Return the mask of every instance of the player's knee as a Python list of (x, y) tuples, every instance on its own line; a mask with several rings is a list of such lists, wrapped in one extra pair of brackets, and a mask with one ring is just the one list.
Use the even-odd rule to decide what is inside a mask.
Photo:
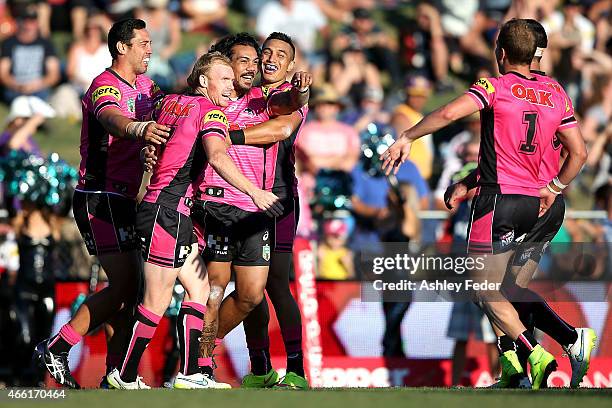
[(263, 298), (263, 291), (247, 291), (246, 293), (242, 293), (238, 296), (238, 300), (242, 308), (246, 311), (251, 311), (258, 305), (262, 302)]

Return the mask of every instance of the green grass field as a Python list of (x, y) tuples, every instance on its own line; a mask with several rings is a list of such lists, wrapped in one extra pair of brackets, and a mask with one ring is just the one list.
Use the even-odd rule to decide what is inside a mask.
[(390, 389), (331, 389), (311, 391), (265, 390), (247, 390), (241, 389), (225, 390), (185, 391), (158, 389), (149, 391), (118, 391), (96, 390), (66, 391), (66, 397), (62, 400), (9, 400), (7, 396), (8, 390), (0, 390), (0, 406), (38, 407), (42, 405), (76, 408), (116, 408), (131, 407), (162, 408), (213, 407), (217, 408), (236, 407), (244, 408), (252, 406), (265, 408), (348, 407), (352, 408), (371, 407), (379, 408), (397, 406), (426, 408), (431, 407), (464, 407), (468, 408), (485, 407), (529, 407), (552, 408), (586, 407), (590, 408), (609, 407), (612, 400), (612, 390), (583, 389), (579, 390), (555, 389), (537, 391), (523, 390), (447, 389), (434, 388), (394, 388)]

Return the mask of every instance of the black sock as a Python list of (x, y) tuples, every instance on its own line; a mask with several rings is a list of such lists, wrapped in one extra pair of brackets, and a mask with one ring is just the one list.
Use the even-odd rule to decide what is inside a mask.
[(202, 333), (205, 306), (196, 302), (183, 302), (179, 311), (176, 324), (180, 354), (180, 366), (179, 371), (185, 375), (192, 375), (199, 371), (198, 361), (199, 345), (199, 339)]
[(268, 373), (272, 368), (271, 364), (269, 348), (263, 348), (261, 349), (249, 349), (249, 354), (251, 366), (251, 372), (255, 375), (264, 375)]
[(528, 289), (524, 289), (525, 292), (529, 292), (531, 297), (536, 300), (531, 303), (534, 326), (546, 333), (558, 343), (563, 346), (567, 346), (573, 344), (577, 341), (577, 333), (574, 327), (569, 324), (558, 315), (540, 295)]
[(139, 364), (142, 356), (153, 336), (162, 316), (159, 316), (148, 310), (142, 304), (139, 305), (135, 315), (135, 321), (133, 325), (132, 334), (128, 343), (126, 353), (123, 358), (120, 370), (121, 379), (126, 382), (133, 382), (136, 380)]
[(517, 351), (525, 354), (530, 355), (533, 350), (538, 344), (534, 336), (527, 330), (520, 334), (515, 342), (517, 346)]
[(293, 353), (287, 355), (287, 372), (293, 372), (300, 376), (304, 377), (303, 357), (303, 353), (300, 351)]
[(213, 376), (213, 370), (212, 366), (200, 366), (199, 368), (201, 373), (207, 375), (212, 378)]
[(509, 336), (505, 335), (498, 337), (497, 346), (498, 351), (500, 355), (507, 351), (514, 351), (516, 350), (516, 346), (514, 342)]
[(56, 336), (52, 337), (48, 344), (50, 344), (49, 349), (53, 354), (66, 353), (71, 350), (72, 345), (69, 343), (58, 333)]

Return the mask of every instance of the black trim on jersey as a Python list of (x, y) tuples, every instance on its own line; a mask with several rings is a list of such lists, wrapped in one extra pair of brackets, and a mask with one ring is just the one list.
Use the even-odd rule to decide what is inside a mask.
[(468, 92), (478, 97), (479, 100), (481, 101), (485, 108), (487, 108), (489, 107), (489, 103), (488, 102), (478, 91), (471, 89), (469, 89)]
[(531, 81), (537, 81), (537, 78), (533, 77), (534, 78), (529, 78), (522, 74), (518, 72), (514, 71), (509, 71), (508, 74), (513, 74), (523, 79)]
[(497, 172), (497, 160), (495, 148), (494, 109), (483, 109), (481, 112), (481, 138), (480, 149), (479, 172), (479, 183), (482, 192), (499, 193), (498, 177)]
[(191, 177), (193, 161), (197, 150), (197, 146), (202, 144), (196, 139), (188, 157), (182, 167), (177, 172), (173, 178), (168, 184), (168, 185), (162, 188), (156, 202), (160, 204), (164, 204), (172, 206), (173, 210), (179, 204), (182, 197), (184, 197), (189, 186), (193, 181)]
[(109, 134), (106, 130), (93, 114), (90, 111), (85, 119), (88, 121), (88, 139), (87, 158), (85, 164), (84, 189), (92, 191), (102, 191), (106, 189), (106, 175), (108, 156), (109, 138)]
[(547, 74), (543, 71), (532, 69), (531, 68), (530, 72), (536, 74), (543, 76), (547, 76)]
[(561, 125), (562, 125), (576, 121), (576, 118), (573, 116), (566, 118), (561, 121)]
[(275, 175), (272, 191), (281, 198), (285, 198), (285, 194), (289, 197), (293, 196), (294, 192), (293, 192), (295, 180), (295, 143), (298, 134), (304, 122), (302, 121), (293, 132), (290, 137), (280, 142), (278, 148)]
[(120, 108), (120, 106), (117, 102), (113, 101), (106, 101), (102, 103), (95, 108), (93, 114), (97, 117), (99, 113), (103, 108), (108, 106), (113, 105), (119, 108)]
[(225, 133), (224, 131), (218, 128), (210, 128), (200, 131), (198, 134), (198, 138), (200, 138), (209, 133), (217, 133), (224, 137), (225, 139)]
[(106, 71), (110, 72), (113, 75), (118, 79), (133, 89), (137, 89), (136, 85), (131, 84), (126, 80), (123, 78), (116, 72), (112, 69), (111, 68), (107, 68)]

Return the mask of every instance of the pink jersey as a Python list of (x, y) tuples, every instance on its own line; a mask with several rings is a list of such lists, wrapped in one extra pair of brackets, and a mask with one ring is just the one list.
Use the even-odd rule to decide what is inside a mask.
[[(302, 117), (302, 121), (296, 130), (292, 133), (290, 137), (279, 143), (276, 159), (274, 181), (272, 192), (282, 199), (289, 197), (294, 197), (298, 196), (298, 181), (295, 172), (295, 146), (307, 117), (308, 111), (308, 104), (298, 110)], [(288, 91), (292, 89), (292, 85), (288, 82), (284, 83), (273, 89), (262, 87), (264, 94), (268, 98), (275, 93)]]
[(135, 88), (109, 68), (95, 78), (82, 100), (83, 117), (80, 148), (81, 160), (79, 171), (79, 180), (77, 188), (84, 191), (100, 191), (116, 193), (135, 200), (138, 193), (142, 178), (142, 165), (139, 158), (140, 151), (144, 145), (142, 142), (129, 139), (116, 137), (108, 133), (98, 120), (100, 113), (109, 108), (118, 108), (125, 117), (142, 121), (149, 115), (163, 95), (153, 81), (144, 75), (136, 76)]
[(528, 78), (516, 72), (510, 72), (498, 78), (480, 78), (467, 92), (481, 108), (481, 143), (479, 161), (479, 191), (500, 194), (519, 194), (539, 197), (541, 162), (547, 158), (546, 152), (553, 142), (556, 131), (575, 122), (568, 99), (548, 82), (543, 82), (535, 78)]
[(208, 99), (202, 96), (172, 94), (165, 97), (161, 106), (156, 112), (157, 122), (171, 128), (171, 135), (162, 150), (157, 153), (158, 160), (143, 200), (148, 202), (160, 204), (176, 210), (186, 215), (190, 214), (190, 202), (193, 196), (193, 185), (199, 178), (207, 163), (203, 142), (204, 138), (211, 137), (218, 137), (225, 141), (227, 135), (228, 123), (224, 113)]
[[(540, 186), (546, 186), (552, 179), (558, 175), (560, 166), (560, 157), (562, 145), (556, 133), (553, 142), (545, 152), (540, 171)], [(574, 127), (578, 125), (574, 117), (574, 108), (571, 100), (567, 95), (562, 86), (554, 79), (547, 76), (544, 72), (538, 71), (530, 71), (539, 81), (550, 84), (551, 88), (558, 92), (562, 93), (568, 102), (569, 110), (566, 116), (574, 119), (562, 124), (559, 129), (566, 129)]]
[[(274, 169), (275, 161), (269, 158), (275, 156), (275, 152), (278, 148), (278, 144), (266, 147), (242, 145), (232, 145), (228, 150), (228, 154), (245, 177), (257, 187), (263, 189), (271, 190), (274, 178)], [(203, 182), (199, 184), (198, 193), (199, 199), (222, 203), (234, 206), (250, 212), (256, 212), (260, 211), (248, 195), (243, 193), (223, 179), (212, 167), (208, 166), (205, 170)], [(266, 100), (260, 87), (253, 87), (247, 94), (230, 104), (224, 110), (230, 125), (230, 129), (242, 129), (262, 123), (270, 118), (266, 112)]]

